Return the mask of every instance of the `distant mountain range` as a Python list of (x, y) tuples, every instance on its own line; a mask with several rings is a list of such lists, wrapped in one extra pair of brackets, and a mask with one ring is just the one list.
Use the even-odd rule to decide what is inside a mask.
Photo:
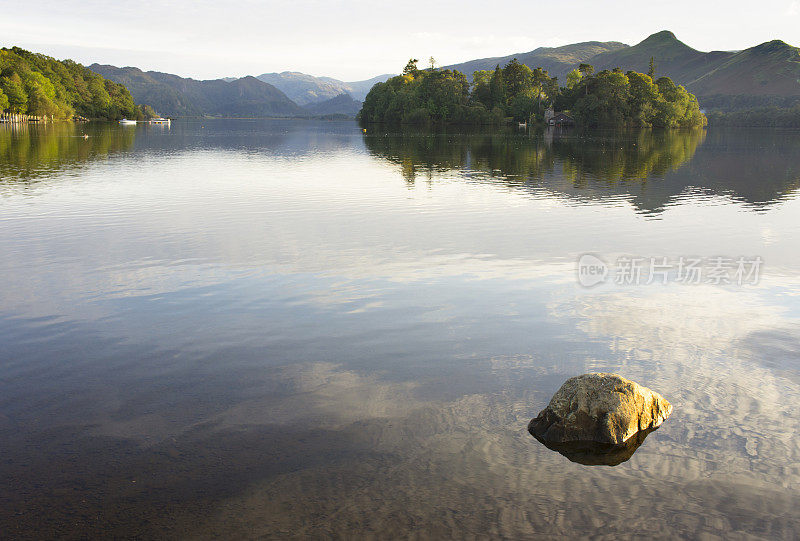
[(322, 102), (343, 94), (348, 94), (358, 101), (362, 101), (375, 83), (385, 81), (394, 75), (386, 74), (362, 81), (346, 82), (328, 77), (318, 77), (298, 72), (285, 71), (281, 73), (265, 73), (256, 77), (260, 80), (270, 84), (279, 89), (298, 104), (304, 106), (310, 104)]
[(289, 117), (327, 115), (341, 115), (354, 116), (360, 109), (362, 101), (374, 83), (388, 79), (392, 75), (383, 75), (364, 81), (346, 82), (326, 77), (316, 77), (297, 72), (285, 72), (278, 74), (264, 74), (257, 77), (227, 78), (212, 80), (196, 80), (165, 73), (150, 71), (146, 72), (134, 67), (121, 68), (108, 65), (93, 64), (88, 68), (108, 79), (126, 86), (136, 102), (150, 105), (163, 116), (245, 116), (249, 117), (282, 116)]
[[(800, 102), (800, 50), (779, 40), (772, 41), (740, 51), (698, 51), (679, 41), (671, 31), (661, 31), (632, 46), (617, 42), (591, 41), (557, 47), (542, 47), (531, 51), (499, 57), (478, 59), (444, 67), (459, 70), (471, 78), (474, 71), (494, 69), (498, 65), (503, 66), (515, 58), (532, 68), (542, 67), (564, 84), (567, 73), (582, 63), (592, 64), (596, 70), (617, 68), (647, 72), (652, 57), (656, 67), (656, 77), (668, 76), (697, 95), (702, 107), (728, 110), (763, 105), (791, 105)], [(265, 73), (256, 77), (230, 78), (202, 81), (156, 72), (144, 72), (137, 68), (94, 64), (88, 68), (108, 79), (126, 86), (137, 103), (149, 104), (162, 114), (170, 116), (306, 116), (342, 114), (352, 116), (360, 109), (360, 103), (375, 83), (387, 80), (392, 75), (386, 74), (362, 81), (348, 82), (328, 77), (317, 77), (299, 72)]]
[(120, 68), (107, 65), (92, 64), (89, 69), (112, 81), (120, 83), (127, 87), (136, 102), (150, 105), (162, 115), (173, 116), (224, 116), (229, 117), (292, 116), (301, 116), (309, 114), (275, 87), (251, 76), (228, 81), (222, 79), (201, 81), (153, 71), (145, 72), (133, 67)]
[(514, 58), (532, 68), (540, 67), (548, 71), (551, 76), (556, 76), (561, 82), (565, 81), (566, 74), (581, 63), (586, 62), (600, 54), (616, 51), (630, 46), (619, 42), (603, 42), (591, 41), (557, 47), (541, 47), (529, 52), (520, 53), (499, 57), (484, 58), (447, 66), (444, 68), (457, 70), (465, 74), (471, 79), (474, 72), (481, 70), (494, 70), (497, 65), (503, 67)]
[(362, 102), (354, 99), (350, 94), (343, 93), (322, 102), (307, 104), (305, 108), (313, 115), (341, 115), (354, 116), (361, 110)]
[(800, 101), (800, 50), (779, 40), (775, 40), (740, 51), (719, 51), (703, 52), (693, 49), (676, 38), (672, 32), (662, 31), (648, 37), (637, 45), (630, 46), (617, 42), (588, 42), (553, 48), (541, 48), (525, 53), (471, 61), (446, 67), (461, 71), (470, 76), (476, 69), (493, 69), (498, 64), (504, 67), (513, 57), (532, 68), (543, 67), (563, 84), (567, 73), (583, 62), (592, 64), (596, 70), (619, 68), (647, 73), (651, 57), (656, 64), (656, 77), (668, 76), (698, 96), (701, 106), (721, 107), (750, 106), (767, 103), (784, 104)]

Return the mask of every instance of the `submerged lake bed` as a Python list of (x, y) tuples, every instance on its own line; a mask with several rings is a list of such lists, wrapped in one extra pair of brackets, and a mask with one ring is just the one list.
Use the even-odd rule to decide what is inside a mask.
[[(202, 120), (133, 128), (107, 124), (0, 127), (0, 486), (0, 530), (13, 537), (420, 537), (424, 538), (643, 537), (795, 538), (800, 528), (800, 422), (793, 407), (800, 396), (800, 131), (722, 129), (625, 132), (398, 133), (348, 122), (280, 120)], [(526, 430), (566, 378), (588, 372), (615, 372), (661, 393), (675, 407), (671, 417), (630, 456), (613, 467), (579, 464), (541, 445)], [(591, 284), (582, 281), (579, 262), (587, 255), (607, 273)]]

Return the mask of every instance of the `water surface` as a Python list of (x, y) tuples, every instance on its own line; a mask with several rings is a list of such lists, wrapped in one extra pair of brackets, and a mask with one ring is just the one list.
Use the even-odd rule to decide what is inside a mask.
[[(0, 130), (0, 531), (15, 537), (419, 537), (428, 538), (623, 537), (794, 538), (800, 526), (800, 448), (796, 407), (800, 394), (800, 132), (710, 130), (701, 132), (431, 134), (361, 131), (353, 122), (209, 121), (176, 122), (171, 127), (61, 124)], [(673, 416), (626, 461), (614, 467), (579, 465), (539, 444), (525, 428), (566, 378), (588, 371), (614, 371), (660, 392), (675, 405)], [(613, 262), (619, 257), (758, 256), (765, 262), (757, 284), (578, 285), (575, 261), (586, 252)]]

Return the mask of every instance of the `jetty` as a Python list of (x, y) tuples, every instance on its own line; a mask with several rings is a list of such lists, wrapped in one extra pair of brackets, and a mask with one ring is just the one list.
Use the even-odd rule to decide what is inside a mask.
[(43, 116), (22, 114), (0, 113), (0, 123), (16, 123), (39, 122), (45, 122), (53, 120), (52, 116)]

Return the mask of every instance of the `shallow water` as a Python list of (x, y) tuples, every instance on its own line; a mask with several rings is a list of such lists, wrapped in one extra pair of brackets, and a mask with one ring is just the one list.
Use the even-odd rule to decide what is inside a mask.
[[(0, 531), (14, 537), (412, 537), (429, 538), (622, 537), (795, 538), (800, 527), (800, 421), (795, 413), (800, 391), (800, 132), (738, 130), (620, 133), (389, 134), (343, 122), (205, 120), (158, 127), (102, 125), (0, 126)], [(655, 389), (674, 404), (674, 413), (628, 460), (614, 467), (577, 464), (537, 443), (525, 428), (566, 378), (587, 371), (613, 371)], [(660, 283), (580, 285), (575, 262), (589, 252), (613, 266), (620, 257), (762, 258), (759, 276), (748, 283)]]

